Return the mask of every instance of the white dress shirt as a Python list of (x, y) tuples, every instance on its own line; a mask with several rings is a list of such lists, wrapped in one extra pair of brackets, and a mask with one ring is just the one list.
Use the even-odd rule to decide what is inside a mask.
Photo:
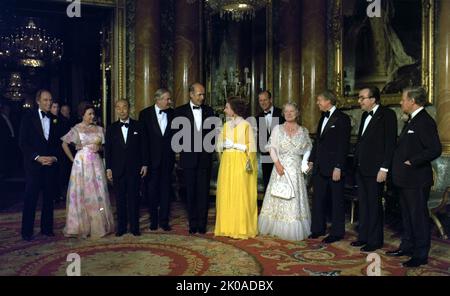
[(161, 109), (155, 104), (155, 110), (158, 121), (158, 122), (162, 135), (164, 135), (167, 125), (167, 113), (165, 112), (160, 112)]
[(336, 109), (336, 107), (334, 106), (329, 110), (330, 112), (330, 116), (328, 118), (326, 117), (325, 116), (321, 127), (321, 133), (319, 134), (322, 134), (325, 127), (329, 119), (332, 115), (333, 113)]
[[(271, 112), (269, 114), (265, 115), (264, 115), (266, 123), (266, 125), (270, 134), (271, 130), (272, 120), (273, 118), (274, 106), (272, 105), (270, 109), (266, 112)], [(265, 112), (267, 111), (263, 111)]]
[(49, 137), (50, 127), (50, 118), (46, 117), (43, 117), (41, 111), (43, 111), (39, 108), (38, 107), (38, 112), (41, 123), (42, 126), (45, 139), (48, 141)]
[[(121, 129), (125, 144), (127, 142), (127, 138), (129, 127), (128, 128), (123, 125), (122, 127), (121, 125)], [(125, 121), (120, 120), (121, 123), (125, 123), (129, 124), (130, 122), (129, 118)]]
[(196, 109), (192, 108), (196, 105), (194, 105), (191, 100), (190, 103), (191, 109), (193, 113), (196, 126), (198, 132), (199, 131), (201, 130), (202, 116), (202, 109)]
[(411, 114), (411, 120), (421, 111), (425, 108), (423, 106), (417, 109), (417, 110), (412, 113)]
[(373, 116), (374, 114), (375, 116), (376, 111), (378, 110), (379, 106), (377, 103), (374, 108), (370, 111), (373, 111), (373, 114), (372, 116), (370, 115), (367, 116), (365, 120), (362, 132), (361, 136), (362, 135), (363, 135)]

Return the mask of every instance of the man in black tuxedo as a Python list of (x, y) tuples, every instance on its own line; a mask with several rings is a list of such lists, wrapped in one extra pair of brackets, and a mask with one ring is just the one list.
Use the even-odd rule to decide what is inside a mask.
[[(203, 142), (206, 135), (211, 132), (213, 128), (205, 127), (205, 121), (213, 118), (214, 112), (212, 108), (204, 104), (205, 96), (205, 89), (203, 85), (199, 83), (192, 83), (189, 88), (190, 101), (186, 104), (176, 108), (174, 123), (187, 120), (189, 124), (188, 129), (184, 128), (180, 131), (176, 126), (172, 125), (175, 130), (175, 136), (183, 132), (182, 145), (186, 146), (185, 141), (191, 143), (180, 152), (180, 160), (179, 165), (183, 170), (186, 188), (186, 193), (189, 222), (189, 233), (193, 234), (198, 232), (202, 234), (206, 233), (207, 227), (208, 203), (211, 172), (212, 157), (213, 151), (206, 151)], [(186, 140), (186, 137), (191, 138)]]
[(171, 93), (166, 89), (157, 89), (154, 96), (155, 100), (155, 104), (145, 109), (140, 112), (139, 119), (144, 125), (149, 143), (149, 149), (146, 151), (149, 156), (149, 169), (148, 196), (150, 216), (150, 230), (157, 230), (159, 225), (165, 231), (170, 231), (169, 219), (170, 215), (171, 181), (175, 158), (171, 145), (172, 132), (170, 126), (173, 118), (174, 110), (170, 108), (171, 102)]
[(399, 187), (401, 214), (402, 212), (403, 230), (402, 240), (399, 249), (386, 253), (391, 256), (411, 256), (410, 260), (402, 264), (406, 267), (416, 267), (427, 263), (430, 246), (430, 233), (428, 201), (433, 180), (431, 161), (435, 159), (441, 155), (442, 149), (437, 129), (436, 123), (424, 108), (427, 101), (426, 91), (421, 87), (412, 87), (404, 90), (402, 94), (401, 105), (402, 111), (410, 115), (410, 119), (401, 132), (395, 149), (392, 164), (392, 176), (394, 185)]
[(129, 117), (129, 103), (126, 99), (121, 99), (116, 102), (115, 110), (119, 120), (113, 123), (106, 129), (105, 144), (105, 154), (106, 172), (108, 180), (113, 183), (114, 192), (116, 199), (116, 203), (118, 222), (116, 236), (121, 236), (127, 232), (128, 222), (130, 226), (130, 232), (135, 236), (140, 236), (139, 219), (139, 192), (141, 180), (146, 176), (148, 163), (147, 154), (147, 141), (143, 125), (139, 122), (134, 120)]
[(27, 241), (31, 241), (33, 237), (33, 232), (35, 215), (37, 200), (41, 192), (43, 196), (41, 219), (41, 234), (48, 236), (54, 236), (53, 229), (53, 202), (57, 194), (58, 189), (54, 182), (57, 180), (57, 152), (59, 141), (58, 135), (57, 120), (50, 112), (52, 101), (52, 96), (50, 92), (46, 90), (39, 90), (36, 95), (36, 100), (38, 107), (27, 113), (22, 120), (20, 130), (19, 145), (23, 153), (26, 177), (25, 194), (22, 221), (22, 238)]
[(345, 231), (345, 217), (343, 192), (344, 182), (343, 178), (346, 158), (348, 152), (351, 127), (350, 120), (348, 116), (336, 108), (337, 99), (333, 93), (329, 91), (325, 91), (317, 96), (317, 104), (322, 112), (322, 116), (319, 122), (316, 135), (311, 154), (309, 158), (309, 165), (313, 170), (313, 184), (314, 194), (312, 206), (312, 216), (311, 235), (308, 237), (314, 239), (326, 234), (326, 206), (327, 194), (331, 193), (332, 213), (332, 225), (330, 234), (322, 241), (325, 243), (332, 243), (343, 238)]
[(384, 185), (391, 162), (397, 135), (397, 122), (395, 112), (388, 108), (380, 105), (380, 90), (376, 87), (369, 87), (361, 89), (359, 93), (358, 101), (363, 111), (358, 136), (358, 140), (356, 145), (354, 163), (356, 167), (355, 172), (358, 187), (359, 209), (359, 235), (357, 240), (351, 243), (352, 246), (361, 247), (361, 251), (366, 252), (372, 252), (382, 247), (384, 242), (383, 229), (383, 214), (382, 197)]
[(262, 111), (257, 114), (258, 126), (258, 149), (260, 153), (262, 165), (262, 172), (263, 178), (264, 190), (266, 190), (268, 185), (273, 168), (273, 162), (268, 151), (265, 148), (269, 138), (272, 130), (276, 125), (284, 123), (284, 118), (282, 115), (282, 110), (279, 108), (273, 105), (273, 100), (270, 91), (266, 90), (258, 93), (258, 99), (260, 107)]

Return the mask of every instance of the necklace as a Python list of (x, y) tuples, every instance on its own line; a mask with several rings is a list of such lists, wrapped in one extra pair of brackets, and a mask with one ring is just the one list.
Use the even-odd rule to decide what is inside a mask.
[(285, 127), (286, 131), (289, 133), (291, 133), (297, 130), (298, 126), (295, 124), (292, 126), (290, 126), (286, 124)]

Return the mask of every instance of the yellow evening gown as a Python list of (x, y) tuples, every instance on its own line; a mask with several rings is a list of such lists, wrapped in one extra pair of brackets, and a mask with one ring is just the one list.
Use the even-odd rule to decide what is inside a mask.
[[(218, 148), (220, 155), (220, 163), (217, 183), (216, 206), (216, 221), (214, 234), (217, 236), (226, 236), (238, 239), (245, 239), (257, 236), (257, 171), (256, 148), (253, 130), (249, 122), (243, 120), (234, 128), (227, 122), (224, 126), (219, 137)], [(248, 147), (246, 152), (234, 149), (221, 149), (222, 144), (227, 138), (237, 144), (244, 144)], [(250, 173), (246, 171), (247, 156), (251, 162), (253, 171)]]

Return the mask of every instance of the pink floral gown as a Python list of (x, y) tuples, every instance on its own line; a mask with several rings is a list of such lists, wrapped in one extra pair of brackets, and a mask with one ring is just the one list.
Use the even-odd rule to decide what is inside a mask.
[(96, 145), (100, 145), (104, 143), (104, 135), (102, 127), (91, 125), (87, 126), (81, 123), (73, 127), (66, 135), (61, 138), (65, 143), (73, 143), (83, 148), (77, 151), (73, 164), (68, 189), (66, 207), (66, 224), (64, 230), (64, 236), (85, 238), (90, 235), (93, 238), (102, 237), (114, 231), (114, 222), (109, 197), (105, 172), (103, 162), (98, 153), (94, 151)]

